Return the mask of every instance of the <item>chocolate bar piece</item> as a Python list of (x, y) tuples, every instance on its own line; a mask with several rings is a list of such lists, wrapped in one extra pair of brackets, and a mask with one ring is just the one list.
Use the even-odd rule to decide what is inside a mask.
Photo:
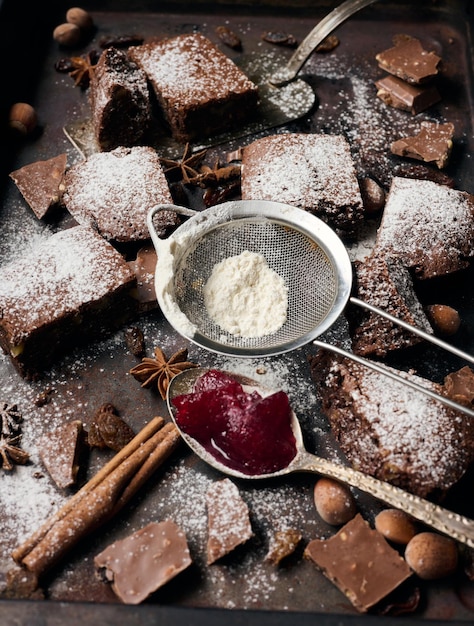
[(378, 531), (371, 529), (369, 524), (358, 514), (335, 534), (327, 540), (312, 540), (305, 549), (305, 555), (315, 563), (318, 567), (346, 596), (359, 611), (366, 612), (411, 576), (412, 572), (406, 562)]
[(392, 143), (390, 149), (393, 154), (403, 157), (407, 157), (423, 161), (427, 163), (435, 163), (439, 169), (444, 168), (447, 164), (452, 151), (453, 143), (454, 125), (451, 123), (442, 124), (435, 122), (422, 121), (420, 131), (414, 136), (402, 138)]
[(44, 161), (39, 161), (26, 165), (10, 174), (10, 178), (14, 181), (22, 195), (33, 211), (38, 219), (44, 218), (51, 208), (59, 203), (63, 190), (63, 179), (67, 163), (67, 154), (62, 154)]
[(218, 560), (249, 539), (253, 535), (249, 517), (248, 507), (241, 497), (238, 489), (233, 482), (228, 479), (223, 479), (211, 485), (208, 490), (206, 499), (208, 512), (208, 528), (207, 563), (211, 564)]
[(414, 84), (420, 84), (428, 82), (434, 78), (438, 73), (438, 68), (441, 58), (433, 52), (425, 50), (418, 39), (408, 36), (401, 35), (396, 38), (394, 47), (380, 53), (376, 55), (376, 60), (381, 68), (409, 83)]
[(410, 84), (395, 76), (388, 75), (375, 83), (378, 90), (376, 95), (387, 105), (403, 110), (409, 111), (415, 115), (428, 108), (441, 100), (441, 97), (435, 85), (422, 86)]
[(82, 444), (84, 443), (84, 436), (82, 422), (79, 420), (73, 420), (42, 436), (40, 440), (40, 457), (45, 467), (58, 487), (64, 489), (75, 484), (79, 468), (79, 458)]
[(173, 522), (168, 520), (158, 523), (152, 523), (122, 540), (116, 541), (95, 557), (94, 562), (95, 566), (104, 576), (106, 580), (111, 582), (114, 592), (125, 604), (138, 604), (144, 600), (151, 594), (189, 566), (192, 562), (184, 532)]

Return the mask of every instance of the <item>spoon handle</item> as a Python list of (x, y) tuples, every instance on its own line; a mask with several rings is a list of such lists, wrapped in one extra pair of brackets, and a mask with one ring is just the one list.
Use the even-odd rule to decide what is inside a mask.
[(417, 520), (446, 535), (474, 549), (474, 520), (462, 516), (424, 499), (409, 493), (395, 486), (353, 469), (307, 453), (302, 455), (300, 462), (295, 469), (302, 471), (314, 472), (337, 480), (371, 495), (389, 505), (404, 511)]
[(333, 10), (315, 26), (302, 42), (292, 56), (285, 67), (274, 75), (269, 82), (276, 86), (281, 86), (295, 79), (300, 70), (310, 55), (320, 43), (342, 23), (359, 10), (373, 3), (378, 0), (347, 0)]

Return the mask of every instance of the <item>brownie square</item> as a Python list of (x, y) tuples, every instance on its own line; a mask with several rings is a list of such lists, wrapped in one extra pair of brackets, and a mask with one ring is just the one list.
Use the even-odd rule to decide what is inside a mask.
[(135, 313), (136, 306), (132, 291), (135, 286), (135, 277), (122, 255), (89, 227), (77, 226), (52, 235), (29, 251), (1, 268), (0, 293), (0, 345), (23, 376), (31, 377), (53, 363), (58, 356), (66, 352), (79, 342), (102, 336), (123, 323)]

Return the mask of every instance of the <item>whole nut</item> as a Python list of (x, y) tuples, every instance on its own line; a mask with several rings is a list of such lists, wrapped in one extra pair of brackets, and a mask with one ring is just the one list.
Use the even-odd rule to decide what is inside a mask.
[(357, 511), (356, 503), (352, 494), (347, 486), (335, 480), (327, 478), (321, 478), (316, 483), (314, 489), (314, 501), (317, 512), (326, 523), (337, 526), (346, 523), (354, 517)]
[(379, 532), (388, 540), (398, 544), (405, 545), (416, 535), (416, 526), (413, 519), (406, 512), (396, 509), (385, 509), (378, 514), (375, 518), (375, 529)]
[(80, 42), (82, 34), (80, 28), (76, 24), (68, 23), (64, 23), (59, 25), (54, 29), (53, 34), (53, 39), (61, 45), (67, 47), (72, 47), (76, 45)]
[(425, 309), (428, 318), (436, 330), (445, 335), (454, 335), (459, 329), (461, 321), (458, 311), (447, 305), (435, 304), (433, 305), (428, 305)]
[(36, 128), (37, 122), (37, 115), (35, 109), (28, 103), (19, 102), (12, 105), (9, 112), (9, 126), (16, 131), (24, 135), (28, 135)]
[(385, 204), (386, 196), (384, 189), (373, 179), (369, 177), (359, 180), (359, 185), (365, 213), (370, 216), (380, 212), (383, 208)]
[(85, 31), (91, 30), (93, 26), (93, 20), (91, 16), (88, 12), (83, 9), (79, 7), (72, 7), (67, 11), (66, 16), (66, 21), (77, 26), (81, 29)]
[(433, 580), (445, 577), (454, 573), (457, 567), (459, 558), (457, 544), (449, 538), (432, 532), (423, 532), (414, 536), (407, 545), (405, 551), (405, 559), (411, 569), (423, 580)]

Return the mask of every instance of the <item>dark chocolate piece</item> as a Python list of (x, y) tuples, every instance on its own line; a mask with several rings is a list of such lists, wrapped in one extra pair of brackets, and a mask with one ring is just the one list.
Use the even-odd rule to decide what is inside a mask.
[(227, 478), (216, 482), (210, 486), (206, 495), (208, 519), (207, 563), (211, 564), (229, 553), (238, 546), (246, 542), (253, 534), (249, 517), (248, 507), (241, 497), (237, 487), (232, 481)]
[(453, 143), (454, 125), (450, 123), (441, 124), (441, 123), (425, 121), (421, 123), (421, 130), (414, 136), (403, 138), (393, 142), (390, 147), (392, 153), (399, 156), (411, 158), (429, 163), (433, 163), (440, 169), (444, 168), (448, 163), (452, 151)]
[(128, 263), (135, 274), (137, 279), (137, 291), (136, 296), (139, 303), (140, 310), (147, 311), (158, 306), (155, 290), (155, 272), (157, 261), (156, 249), (150, 244), (140, 249), (135, 260)]
[(407, 36), (399, 36), (395, 42), (395, 46), (376, 55), (376, 59), (380, 67), (395, 76), (409, 83), (418, 85), (432, 80), (438, 73), (438, 66), (441, 60), (435, 53), (425, 50), (419, 40), (415, 38)]
[(138, 604), (189, 566), (192, 562), (184, 532), (172, 521), (167, 520), (159, 523), (152, 523), (122, 540), (114, 542), (94, 558), (94, 565), (104, 577), (106, 581), (110, 581), (113, 589), (117, 596), (126, 604)]
[(425, 110), (440, 101), (441, 97), (436, 86), (432, 85), (422, 86), (410, 84), (397, 77), (392, 75), (388, 75), (375, 83), (378, 90), (377, 95), (384, 103), (395, 108), (408, 111), (415, 115)]
[(39, 442), (40, 457), (46, 469), (58, 487), (65, 489), (75, 484), (79, 468), (79, 461), (84, 441), (83, 432), (83, 426), (80, 420), (74, 420), (59, 427), (53, 431), (49, 432), (42, 436)]
[(378, 531), (371, 529), (369, 524), (358, 514), (335, 534), (327, 540), (312, 540), (305, 549), (305, 555), (315, 563), (318, 567), (346, 596), (359, 611), (366, 612), (410, 577), (412, 573), (405, 561)]
[(447, 395), (458, 403), (468, 406), (474, 406), (474, 372), (470, 367), (466, 366), (457, 371), (447, 375), (444, 380), (444, 388)]
[(10, 176), (29, 205), (37, 217), (40, 219), (44, 218), (52, 207), (58, 204), (61, 198), (63, 190), (63, 179), (67, 163), (67, 154), (62, 154), (47, 160), (34, 162), (10, 173)]

